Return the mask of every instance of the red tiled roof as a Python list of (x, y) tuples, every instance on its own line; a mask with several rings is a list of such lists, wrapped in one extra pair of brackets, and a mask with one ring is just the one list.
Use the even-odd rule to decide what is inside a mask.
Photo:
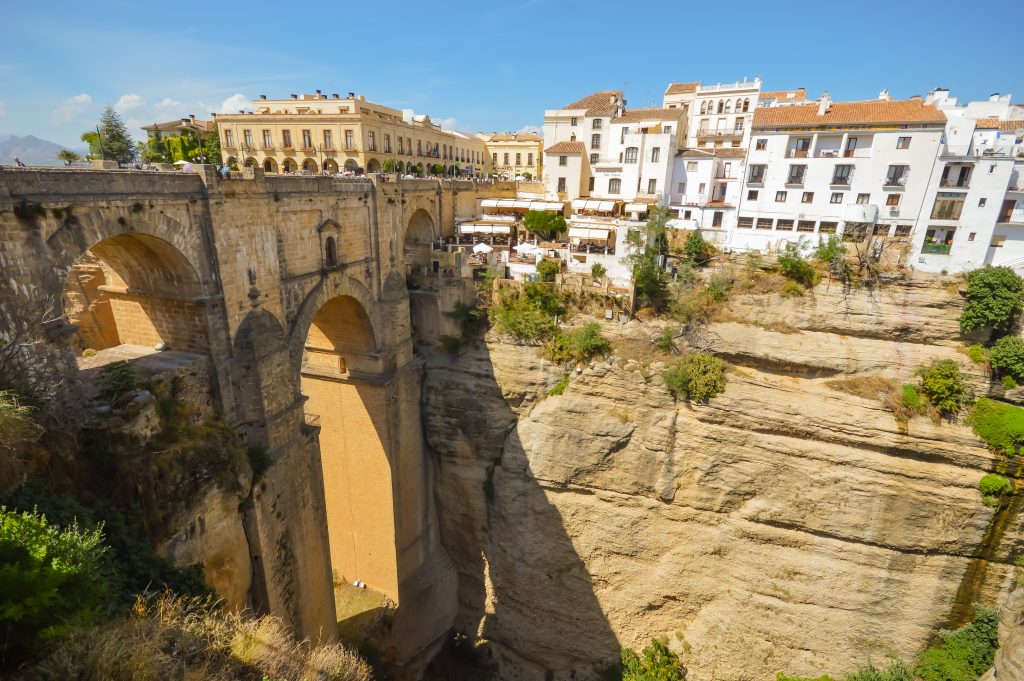
[[(142, 126), (142, 129), (148, 131), (180, 131), (186, 129), (190, 129), (193, 125), (202, 132), (207, 132), (211, 131), (212, 122), (198, 119), (190, 120), (188, 119), (176, 119), (162, 123), (156, 123), (146, 126)], [(185, 120), (189, 123), (184, 123)]]
[(666, 95), (689, 94), (696, 92), (697, 87), (699, 87), (701, 83), (696, 82), (670, 83), (664, 94)]
[(612, 119), (612, 123), (642, 122), (647, 121), (670, 121), (679, 119), (684, 116), (684, 110), (677, 108), (673, 109), (657, 108), (643, 108), (628, 110), (621, 116)]
[(1004, 132), (1014, 132), (1020, 129), (1024, 129), (1024, 119), (1008, 120), (1002, 120), (994, 118), (989, 118), (985, 119), (980, 119), (976, 121), (976, 128), (981, 129), (998, 130)]
[(563, 141), (554, 144), (543, 151), (547, 153), (572, 154), (577, 153), (581, 154), (585, 152), (585, 145), (579, 141)]
[(762, 91), (760, 94), (760, 100), (770, 99), (774, 99), (782, 101), (805, 101), (807, 96), (806, 89), (801, 87), (793, 90), (773, 91)]
[(818, 115), (818, 103), (791, 106), (759, 108), (754, 112), (753, 125), (758, 127), (836, 125), (842, 124), (903, 123), (945, 123), (946, 116), (934, 106), (924, 104), (923, 99), (909, 100), (871, 100), (856, 102), (833, 102), (823, 115)]
[[(583, 109), (590, 115), (613, 115), (617, 107), (616, 102), (622, 101), (622, 91), (614, 90), (597, 91), (563, 108), (568, 110), (577, 109)], [(615, 102), (611, 101), (614, 96)]]
[(714, 157), (725, 158), (744, 158), (746, 154), (746, 150), (742, 148), (720, 147), (714, 148), (690, 148), (682, 149), (678, 155), (683, 157), (698, 158), (710, 158)]

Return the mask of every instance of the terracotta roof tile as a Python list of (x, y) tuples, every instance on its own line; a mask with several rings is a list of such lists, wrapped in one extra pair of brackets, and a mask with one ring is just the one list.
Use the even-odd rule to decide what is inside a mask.
[(793, 90), (773, 91), (762, 91), (760, 94), (760, 100), (773, 99), (790, 102), (795, 101), (805, 101), (807, 97), (806, 89), (801, 87)]
[(710, 158), (714, 157), (725, 158), (744, 158), (746, 155), (746, 150), (742, 148), (719, 147), (721, 148), (689, 148), (683, 149), (678, 152), (679, 156), (690, 158)]
[(998, 130), (1004, 132), (1014, 132), (1020, 129), (1024, 129), (1024, 119), (1008, 120), (1001, 120), (994, 118), (989, 118), (985, 119), (980, 119), (976, 121), (976, 128), (984, 130)]
[(613, 115), (617, 108), (616, 104), (611, 101), (614, 96), (616, 101), (622, 101), (622, 91), (614, 90), (605, 90), (596, 92), (573, 103), (562, 108), (569, 110), (576, 109), (584, 109), (590, 115)]
[(616, 123), (640, 122), (649, 121), (670, 121), (679, 119), (684, 116), (684, 110), (677, 108), (673, 109), (657, 108), (642, 108), (638, 109), (627, 110), (622, 116), (613, 118), (611, 122)]
[(700, 81), (696, 82), (670, 83), (664, 94), (667, 95), (688, 94), (696, 92), (697, 87), (701, 85)]
[(543, 141), (540, 135), (533, 133), (492, 133), (485, 135), (485, 141), (497, 142), (502, 141), (535, 142), (539, 142)]
[(579, 141), (562, 141), (551, 146), (544, 150), (545, 153), (557, 153), (561, 154), (580, 153), (585, 153), (585, 145)]
[(184, 119), (177, 119), (162, 123), (157, 123), (146, 126), (142, 126), (142, 130), (153, 131), (177, 131), (191, 129), (193, 125), (203, 132), (208, 132), (211, 130), (212, 122), (198, 119), (190, 120), (187, 124), (182, 122)]
[(945, 123), (946, 116), (934, 106), (925, 104), (921, 99), (911, 100), (869, 100), (857, 102), (833, 102), (825, 113), (818, 116), (818, 103), (781, 107), (758, 108), (754, 114), (753, 127), (808, 126), (850, 124), (913, 123)]

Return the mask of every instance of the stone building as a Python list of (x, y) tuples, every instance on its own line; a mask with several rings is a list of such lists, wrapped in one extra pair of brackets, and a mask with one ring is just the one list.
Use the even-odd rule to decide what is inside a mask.
[(478, 137), (486, 142), (487, 149), (493, 169), (501, 179), (512, 180), (520, 176), (540, 180), (543, 169), (543, 138), (535, 133), (478, 133)]

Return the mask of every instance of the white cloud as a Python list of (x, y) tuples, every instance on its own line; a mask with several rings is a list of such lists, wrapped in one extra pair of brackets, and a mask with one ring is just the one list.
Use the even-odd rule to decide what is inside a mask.
[(82, 113), (92, 107), (93, 103), (92, 97), (88, 94), (82, 93), (64, 100), (51, 114), (51, 123), (54, 125), (62, 125), (70, 122)]
[(249, 108), (251, 102), (250, 98), (240, 93), (236, 93), (223, 101), (217, 113), (234, 113), (240, 110), (247, 109)]
[(454, 117), (449, 117), (439, 121), (435, 121), (435, 123), (445, 130), (455, 130), (457, 125), (457, 119)]
[(0, 101), (0, 119), (3, 119), (7, 117), (7, 112), (5, 103), (2, 101)]
[(539, 126), (533, 125), (525, 125), (516, 132), (523, 134), (527, 134), (531, 133), (540, 135), (544, 133)]
[(114, 106), (117, 111), (124, 113), (137, 109), (145, 104), (145, 100), (140, 95), (134, 94), (125, 94), (120, 97)]

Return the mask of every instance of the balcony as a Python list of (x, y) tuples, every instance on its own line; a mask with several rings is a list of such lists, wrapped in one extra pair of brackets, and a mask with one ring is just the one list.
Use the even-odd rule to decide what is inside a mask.
[(742, 136), (744, 133), (744, 127), (736, 127), (738, 128), (710, 129), (700, 129), (696, 132), (698, 137), (714, 137), (737, 136)]
[(791, 149), (787, 151), (786, 158), (808, 158), (808, 150), (805, 149), (801, 150)]
[(926, 242), (922, 244), (921, 254), (949, 255), (951, 248), (951, 244), (940, 242)]
[(1001, 212), (996, 222), (1007, 224), (1024, 224), (1024, 208)]
[(833, 186), (845, 187), (849, 187), (852, 180), (852, 176), (834, 176), (832, 179), (830, 184)]
[(940, 186), (944, 188), (949, 188), (968, 189), (970, 178), (958, 178), (954, 179), (950, 178), (944, 178), (940, 180)]
[(797, 176), (791, 176), (787, 177), (785, 185), (789, 186), (803, 186), (805, 179), (803, 175)]
[(908, 173), (896, 176), (888, 176), (883, 183), (883, 188), (894, 189), (900, 189), (904, 188), (907, 182)]

